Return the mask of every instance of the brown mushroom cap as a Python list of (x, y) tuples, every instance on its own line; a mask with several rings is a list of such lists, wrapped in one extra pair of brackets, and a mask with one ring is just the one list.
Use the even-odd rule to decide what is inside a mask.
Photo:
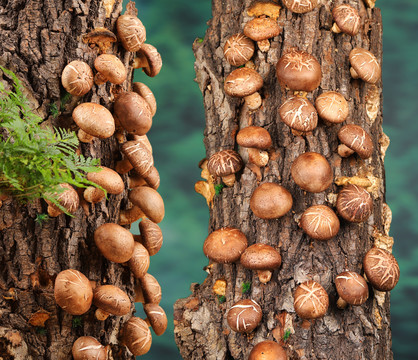
[(142, 319), (135, 317), (131, 317), (124, 325), (121, 331), (123, 342), (128, 348), (132, 354), (136, 356), (140, 356), (146, 354), (149, 350), (151, 346), (152, 340), (152, 336), (147, 323)]
[[(62, 207), (66, 209), (68, 213), (72, 214), (76, 212), (78, 208), (79, 204), (79, 197), (77, 191), (70, 185), (66, 183), (62, 183), (58, 185), (65, 190), (59, 194), (55, 194), (54, 197), (56, 197), (58, 202)], [(49, 216), (53, 217), (57, 216), (62, 213), (61, 209), (56, 205), (49, 200), (45, 200), (48, 205), (48, 212)]]
[(222, 177), (230, 175), (235, 173), (242, 169), (243, 163), (241, 156), (233, 150), (222, 150), (212, 155), (209, 159), (207, 166), (210, 174), (216, 177)]
[(302, 97), (298, 96), (293, 96), (288, 99), (280, 106), (279, 110), (279, 114), (283, 122), (291, 128), (295, 130), (303, 132), (307, 132), (311, 131), (316, 128), (318, 121), (318, 115), (316, 110), (312, 103), (308, 100)]
[(115, 124), (114, 119), (111, 113), (108, 109), (101, 105), (94, 103), (82, 103), (76, 107), (73, 111), (72, 115), (73, 119), (78, 126), (85, 132), (90, 135), (100, 138), (108, 138), (114, 134), (115, 128)]
[(81, 315), (88, 311), (91, 305), (93, 298), (93, 291), (89, 279), (83, 274), (77, 270), (69, 269), (60, 272), (56, 277), (54, 289), (54, 295), (56, 303), (65, 311), (73, 315)]
[(254, 93), (260, 89), (263, 85), (263, 80), (261, 76), (258, 72), (254, 70), (249, 68), (244, 67), (233, 70), (226, 78), (224, 84), (224, 89), (226, 94), (233, 97), (245, 97), (250, 95)]
[(400, 273), (399, 266), (395, 257), (387, 250), (379, 248), (371, 248), (366, 254), (363, 260), (363, 267), (368, 280), (375, 289), (379, 291), (390, 291), (395, 287), (399, 279)]
[(128, 261), (132, 256), (134, 249), (134, 239), (130, 231), (117, 224), (110, 223), (106, 223), (97, 228), (94, 234), (94, 240), (97, 247), (104, 257), (111, 261), (118, 263), (123, 263)]
[(62, 85), (66, 89), (69, 94), (76, 96), (82, 96), (89, 92), (93, 85), (94, 78), (92, 70), (88, 64), (82, 61), (74, 60), (65, 66), (61, 76)]
[(350, 5), (346, 4), (341, 4), (337, 6), (332, 9), (332, 15), (339, 29), (343, 32), (351, 36), (355, 36), (358, 32), (360, 28), (360, 17), (358, 12), (355, 8)]
[(239, 260), (240, 257), (248, 245), (246, 236), (239, 230), (231, 227), (226, 227), (213, 231), (206, 239), (203, 246), (203, 253), (211, 260), (218, 263), (232, 263)]
[(99, 83), (103, 82), (108, 81), (114, 84), (121, 84), (125, 81), (127, 76), (127, 72), (125, 67), (121, 60), (114, 55), (110, 54), (102, 54), (96, 58), (94, 62), (94, 66), (100, 75), (99, 77), (100, 79)]
[(373, 210), (373, 201), (371, 196), (368, 191), (361, 187), (353, 184), (350, 184), (345, 186), (338, 194), (336, 207), (339, 215), (345, 219), (351, 222), (363, 222), (372, 214)]
[(146, 30), (141, 21), (136, 16), (130, 15), (125, 14), (118, 17), (116, 25), (118, 37), (126, 51), (134, 52), (138, 51), (146, 40)]
[(295, 13), (306, 13), (312, 11), (318, 4), (318, 0), (282, 0), (283, 4), (291, 11)]
[(350, 271), (346, 271), (339, 274), (335, 279), (335, 283), (337, 291), (341, 299), (342, 299), (347, 303), (353, 305), (361, 305), (367, 301), (369, 294), (368, 287), (367, 283), (364, 278), (355, 272)]
[(144, 98), (150, 109), (151, 115), (152, 116), (156, 115), (155, 114), (157, 109), (157, 105), (156, 100), (154, 95), (148, 86), (143, 83), (139, 82), (134, 82), (132, 86), (132, 91), (138, 94), (142, 97)]
[(333, 91), (328, 91), (330, 92), (325, 92), (318, 96), (315, 101), (315, 106), (318, 112), (318, 115), (323, 119), (331, 123), (340, 123), (346, 120), (349, 114), (349, 108), (348, 104), (343, 95), (337, 92)]
[(227, 314), (227, 321), (231, 329), (236, 332), (243, 333), (249, 333), (253, 331), (258, 325), (261, 321), (262, 317), (262, 310), (258, 303), (253, 300), (249, 299), (245, 299), (237, 302), (230, 308)]
[(125, 155), (129, 162), (134, 168), (137, 173), (142, 177), (146, 176), (150, 173), (154, 163), (153, 159), (152, 154), (143, 142), (139, 140), (132, 140), (124, 143), (121, 147), (121, 152)]
[(329, 304), (329, 298), (327, 293), (323, 287), (318, 283), (312, 280), (309, 280), (299, 285), (296, 289), (294, 296), (294, 304), (295, 312), (303, 319), (315, 319), (324, 316), (327, 311)]
[(124, 291), (117, 287), (112, 285), (103, 285), (95, 288), (93, 292), (93, 304), (100, 309), (117, 316), (121, 316), (125, 315), (129, 313), (131, 308), (131, 302), (128, 296)]
[(165, 331), (167, 327), (167, 317), (165, 312), (163, 308), (156, 304), (144, 304), (143, 307), (148, 320), (155, 333), (157, 336), (161, 336)]
[(161, 300), (162, 294), (161, 287), (155, 277), (148, 273), (139, 279), (140, 288), (142, 292), (142, 293), (145, 303), (149, 304), (159, 304)]
[(233, 35), (228, 38), (224, 46), (224, 57), (231, 65), (235, 66), (239, 66), (243, 65), (250, 60), (254, 53), (255, 47), (253, 41), (243, 34), (239, 33)]
[(145, 247), (148, 251), (150, 256), (156, 255), (160, 249), (163, 243), (163, 235), (161, 230), (159, 226), (150, 220), (145, 218), (139, 223), (139, 227), (141, 235), (141, 242)]
[(105, 347), (97, 340), (93, 337), (87, 336), (82, 336), (77, 339), (74, 343), (72, 347), (72, 355), (75, 360), (107, 360), (107, 352)]
[(144, 98), (135, 92), (125, 92), (117, 98), (114, 104), (114, 112), (115, 116), (119, 121), (123, 128), (129, 133), (139, 135), (145, 135), (150, 129), (152, 125), (152, 118), (150, 108)]
[(316, 205), (312, 206), (305, 210), (299, 222), (299, 224), (306, 234), (310, 237), (317, 240), (328, 240), (336, 236), (339, 230), (340, 226), (340, 222), (337, 216), (333, 210), (327, 206), (323, 205)]
[(333, 178), (333, 172), (329, 163), (323, 155), (313, 152), (307, 152), (302, 154), (295, 159), (291, 166), (291, 175), (297, 185), (307, 192), (318, 193), (324, 191), (332, 184)]
[(143, 70), (148, 76), (153, 77), (159, 74), (162, 66), (162, 60), (161, 56), (155, 47), (149, 44), (144, 43), (136, 54), (137, 58), (134, 63), (134, 68), (143, 68)]
[(364, 81), (368, 83), (375, 84), (380, 80), (381, 76), (381, 67), (376, 58), (373, 54), (365, 49), (359, 48), (355, 48), (350, 52), (349, 57), (350, 63), (355, 72), (356, 77), (360, 77)]
[(117, 41), (116, 35), (111, 31), (103, 27), (97, 27), (88, 33), (83, 35), (82, 38), (83, 43), (90, 44), (90, 48), (95, 45), (99, 48), (99, 53), (104, 54), (111, 48), (113, 43)]
[(87, 180), (91, 181), (105, 189), (108, 193), (113, 194), (121, 194), (124, 190), (124, 183), (122, 179), (119, 174), (115, 171), (109, 168), (102, 166), (98, 167), (102, 170), (98, 172), (92, 172), (87, 174)]
[(263, 341), (254, 346), (250, 353), (248, 360), (288, 360), (287, 355), (285, 350), (279, 344), (274, 341)]
[(243, 253), (240, 260), (241, 265), (248, 269), (255, 270), (273, 270), (281, 266), (281, 258), (280, 254), (276, 249), (269, 245), (265, 244), (256, 243), (248, 247)]
[(131, 190), (129, 194), (129, 200), (136, 206), (141, 209), (145, 216), (155, 223), (159, 223), (163, 220), (165, 213), (163, 200), (161, 196), (157, 191), (152, 188), (144, 186), (142, 186)]
[(291, 90), (296, 90), (309, 92), (315, 90), (320, 85), (322, 76), (321, 67), (315, 57), (308, 53), (303, 51), (293, 49), (281, 57), (277, 63), (276, 68), (276, 74), (279, 82), (282, 87), (288, 88)]
[(258, 17), (251, 20), (245, 24), (243, 31), (246, 36), (251, 39), (255, 41), (260, 41), (269, 39), (279, 35), (281, 31), (281, 29), (276, 20), (268, 17)]
[(349, 148), (358, 154), (363, 159), (369, 158), (372, 154), (374, 149), (373, 141), (369, 134), (361, 127), (357, 125), (349, 124), (342, 127), (341, 128), (338, 133), (338, 137), (341, 142)]
[(256, 126), (247, 126), (238, 132), (236, 140), (238, 144), (243, 147), (250, 148), (254, 148), (262, 150), (266, 150), (272, 146), (272, 140), (270, 135), (268, 131), (262, 127)]
[(135, 242), (134, 246), (134, 250), (133, 254), (128, 263), (129, 266), (135, 278), (139, 278), (145, 275), (149, 268), (150, 263), (150, 259), (149, 254), (147, 250), (141, 243)]
[(263, 219), (275, 219), (284, 216), (291, 208), (293, 204), (293, 200), (291, 194), (283, 187), (275, 183), (264, 183), (256, 188), (253, 193), (250, 200), (250, 207), (254, 214), (256, 216)]

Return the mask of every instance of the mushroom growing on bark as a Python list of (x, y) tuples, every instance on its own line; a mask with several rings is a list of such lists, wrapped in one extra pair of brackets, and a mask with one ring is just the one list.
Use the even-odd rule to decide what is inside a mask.
[(128, 314), (131, 308), (131, 302), (128, 296), (124, 291), (117, 287), (112, 285), (103, 285), (95, 288), (93, 292), (93, 304), (98, 308), (96, 311), (96, 318), (101, 321), (104, 321), (110, 314), (118, 316), (122, 316)]
[(83, 43), (89, 44), (93, 48), (97, 46), (100, 54), (106, 54), (107, 52), (117, 40), (116, 35), (111, 31), (103, 27), (98, 27), (87, 33), (83, 35), (82, 38)]
[(347, 304), (354, 305), (360, 305), (364, 304), (367, 300), (369, 295), (368, 287), (367, 283), (364, 278), (355, 272), (350, 271), (346, 271), (339, 274), (335, 279), (335, 283), (337, 291), (339, 298), (337, 301), (337, 307), (341, 309), (345, 308)]
[(74, 60), (65, 66), (61, 76), (61, 81), (63, 86), (71, 95), (78, 96), (82, 96), (89, 92), (93, 85), (93, 72), (89, 65), (82, 61)]
[(145, 275), (149, 269), (150, 261), (150, 257), (148, 252), (146, 248), (140, 243), (135, 241), (133, 254), (128, 263), (130, 269), (134, 275), (135, 278), (139, 278)]
[(340, 223), (338, 218), (334, 211), (327, 206), (323, 205), (314, 205), (305, 210), (302, 216), (299, 221), (300, 226), (308, 236), (314, 239), (319, 240), (328, 240), (336, 236), (338, 232), (340, 227)]
[(258, 303), (253, 300), (249, 299), (245, 299), (237, 302), (230, 308), (227, 314), (227, 321), (231, 329), (236, 332), (243, 333), (249, 333), (253, 331), (258, 325), (261, 321), (262, 317), (262, 310)]
[(317, 112), (315, 108), (311, 102), (305, 98), (298, 96), (293, 96), (288, 99), (280, 106), (279, 110), (279, 114), (282, 121), (291, 128), (293, 133), (297, 135), (303, 135), (311, 131), (316, 128), (318, 121), (318, 116)]
[(72, 347), (72, 355), (75, 360), (107, 360), (107, 351), (105, 347), (97, 340), (93, 337), (87, 336), (80, 336), (74, 343)]
[(161, 300), (162, 294), (161, 287), (155, 277), (148, 273), (142, 277), (137, 280), (139, 285), (135, 290), (140, 292), (139, 297), (141, 302), (148, 304), (159, 304)]
[(150, 77), (154, 77), (159, 74), (162, 66), (162, 59), (160, 55), (155, 47), (149, 44), (144, 43), (136, 54), (136, 57), (133, 62), (133, 68), (136, 69), (142, 68), (146, 75)]
[[(102, 169), (98, 172), (92, 172), (87, 174), (87, 180), (88, 180), (100, 186), (110, 194), (121, 194), (124, 190), (124, 183), (122, 179), (119, 174), (115, 171), (111, 169), (106, 167), (101, 166), (98, 168)], [(104, 198), (105, 194), (101, 189), (91, 186), (84, 190), (84, 197), (86, 201), (94, 203), (99, 201)], [(92, 194), (94, 198), (91, 197)]]
[(251, 351), (248, 360), (288, 360), (287, 355), (285, 350), (279, 344), (274, 341), (263, 341), (255, 345)]
[(295, 311), (300, 318), (305, 319), (314, 319), (319, 318), (324, 316), (327, 311), (329, 304), (329, 298), (327, 293), (323, 287), (318, 283), (312, 280), (309, 280), (299, 285), (296, 289), (294, 296), (294, 307)]
[(143, 97), (148, 105), (151, 113), (151, 117), (155, 115), (157, 109), (157, 105), (156, 100), (154, 95), (148, 86), (143, 83), (139, 82), (134, 82), (132, 85), (132, 91), (138, 94), (142, 97)]
[(152, 188), (144, 186), (142, 186), (131, 190), (129, 196), (129, 200), (148, 218), (155, 223), (159, 223), (163, 220), (165, 213), (164, 204), (163, 200), (161, 196), (157, 191)]
[(350, 5), (346, 4), (341, 4), (334, 7), (332, 11), (332, 15), (335, 22), (331, 30), (332, 32), (337, 33), (343, 32), (351, 36), (355, 36), (359, 32), (360, 26), (360, 17), (358, 12), (355, 8)]
[(122, 342), (126, 345), (132, 354), (136, 356), (140, 356), (146, 354), (149, 350), (151, 346), (152, 340), (152, 336), (147, 323), (144, 320), (137, 317), (133, 317), (126, 322), (121, 330), (121, 338)]
[(235, 174), (242, 169), (243, 163), (241, 156), (233, 150), (222, 150), (212, 155), (209, 159), (207, 166), (209, 173), (216, 178), (217, 177), (221, 177), (223, 182), (227, 186), (232, 186), (235, 182)]
[(291, 11), (296, 13), (300, 13), (300, 14), (309, 12), (313, 10), (319, 4), (318, 0), (282, 0), (283, 4)]
[[(70, 185), (66, 183), (62, 183), (58, 185), (65, 190), (58, 194), (54, 194), (58, 202), (67, 212), (71, 214), (75, 213), (78, 208), (79, 204), (79, 197), (76, 190)], [(49, 200), (45, 199), (48, 205), (47, 212), (50, 217), (57, 217), (64, 212), (55, 204)]]
[(98, 73), (96, 75), (94, 80), (97, 86), (105, 83), (108, 81), (112, 83), (117, 85), (121, 84), (125, 81), (127, 76), (127, 72), (125, 67), (119, 58), (114, 55), (110, 54), (102, 54), (96, 58), (94, 62), (94, 66)]
[(329, 91), (323, 93), (316, 98), (315, 102), (315, 106), (317, 110), (319, 117), (328, 122), (333, 124), (337, 124), (345, 121), (349, 114), (349, 108), (348, 104), (343, 95), (337, 92), (333, 91)]
[(253, 41), (242, 33), (238, 33), (233, 35), (228, 38), (224, 46), (223, 50), (225, 59), (232, 65), (237, 67), (243, 65), (252, 58), (255, 49)]
[(262, 219), (274, 219), (282, 217), (292, 208), (293, 202), (291, 194), (282, 186), (275, 183), (269, 183), (269, 182), (261, 185), (256, 188), (253, 193), (250, 200), (250, 207), (254, 214), (256, 216)]
[(357, 125), (349, 124), (342, 127), (341, 128), (338, 133), (338, 137), (342, 144), (338, 148), (338, 154), (342, 157), (347, 157), (355, 152), (363, 159), (367, 159), (372, 155), (374, 148), (372, 139), (368, 133), (361, 127)]
[(350, 70), (351, 76), (355, 79), (360, 78), (364, 81), (368, 83), (375, 84), (380, 80), (381, 76), (381, 67), (376, 58), (372, 53), (365, 49), (361, 48), (354, 48), (349, 55), (349, 59), (351, 66)]
[(272, 145), (272, 141), (269, 132), (265, 129), (261, 127), (257, 126), (249, 126), (240, 130), (237, 135), (236, 140), (239, 145), (247, 150), (243, 155), (243, 158), (248, 157), (248, 162), (253, 163), (260, 167), (266, 166), (269, 160), (269, 154), (265, 150), (269, 149)]
[(373, 210), (373, 201), (371, 196), (367, 190), (362, 187), (352, 184), (348, 184), (339, 192), (336, 205), (339, 215), (345, 219), (351, 222), (362, 222), (366, 220), (372, 214)]
[(145, 313), (147, 317), (145, 321), (150, 324), (154, 331), (157, 336), (161, 336), (165, 331), (167, 327), (167, 318), (166, 314), (164, 310), (161, 306), (154, 304), (144, 304), (143, 307)]
[(135, 52), (139, 50), (146, 39), (146, 30), (140, 19), (136, 16), (135, 12), (127, 10), (123, 15), (119, 16), (116, 23), (117, 33), (122, 45), (126, 50), (131, 52)]
[(159, 226), (150, 220), (145, 218), (139, 223), (139, 228), (141, 236), (141, 240), (140, 242), (144, 245), (148, 252), (150, 256), (156, 255), (160, 249), (163, 243), (163, 235), (161, 230)]
[(363, 266), (367, 279), (376, 290), (381, 291), (391, 291), (396, 285), (399, 279), (400, 273), (399, 266), (396, 259), (389, 251), (380, 248), (374, 247), (367, 252), (363, 260)]
[(241, 256), (240, 261), (241, 265), (247, 269), (256, 270), (260, 282), (264, 284), (270, 281), (273, 271), (281, 265), (281, 258), (280, 254), (276, 249), (269, 245), (265, 244), (253, 244), (246, 249)]
[(259, 49), (263, 52), (267, 52), (270, 48), (270, 44), (268, 39), (272, 38), (279, 35), (281, 31), (281, 29), (276, 20), (268, 17), (258, 17), (251, 20), (245, 24), (243, 31), (246, 36), (251, 39), (257, 42)]

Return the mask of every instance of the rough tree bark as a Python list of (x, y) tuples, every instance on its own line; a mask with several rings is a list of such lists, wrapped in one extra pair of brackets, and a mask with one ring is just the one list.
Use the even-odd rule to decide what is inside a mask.
[[(253, 58), (255, 68), (263, 77), (264, 85), (261, 91), (263, 107), (251, 114), (241, 100), (225, 96), (222, 81), (234, 69), (223, 57), (223, 46), (228, 36), (241, 31), (250, 17), (245, 13), (253, 0), (212, 0), (213, 16), (203, 42), (194, 44), (197, 80), (203, 95), (206, 114), (205, 144), (208, 157), (220, 150), (238, 148), (234, 138), (237, 130), (251, 123), (266, 128), (272, 136), (274, 149), (267, 167), (263, 169), (261, 182), (248, 167), (243, 170), (233, 188), (224, 188), (221, 194), (215, 198), (210, 214), (209, 233), (222, 227), (229, 226), (239, 228), (247, 237), (250, 243), (267, 243), (281, 250), (282, 267), (273, 273), (272, 281), (262, 286), (254, 272), (245, 269), (239, 264), (213, 264), (204, 284), (192, 284), (190, 297), (178, 300), (175, 306), (175, 337), (182, 356), (186, 359), (247, 359), (252, 347), (260, 341), (274, 338), (285, 346), (290, 359), (392, 360), (389, 303), (390, 295), (371, 290), (369, 300), (362, 306), (350, 306), (342, 311), (336, 307), (337, 296), (334, 284), (335, 276), (346, 269), (362, 273), (362, 258), (374, 243), (382, 247), (391, 248), (393, 239), (389, 237), (390, 211), (385, 203), (385, 189), (383, 161), (388, 139), (382, 131), (381, 82), (374, 86), (350, 78), (348, 54), (355, 47), (367, 48), (382, 61), (382, 22), (379, 8), (367, 9), (361, 0), (341, 1), (322, 1), (318, 9), (300, 16), (283, 8), (278, 20), (283, 29), (282, 33), (271, 42), (271, 48), (267, 53), (257, 52)], [(364, 161), (357, 157), (342, 159), (336, 153), (338, 144), (337, 133), (341, 125), (328, 127), (322, 122), (308, 137), (294, 136), (278, 116), (278, 108), (291, 93), (279, 87), (275, 72), (275, 64), (289, 47), (295, 47), (313, 54), (321, 64), (323, 75), (320, 87), (307, 95), (311, 101), (324, 91), (332, 90), (341, 92), (349, 102), (350, 115), (346, 122), (361, 125), (372, 135), (375, 149), (371, 158)], [(295, 158), (306, 151), (319, 152), (327, 158), (333, 167), (335, 177), (361, 175), (367, 176), (373, 181), (374, 213), (365, 223), (355, 224), (341, 220), (341, 228), (337, 238), (324, 242), (311, 240), (298, 227), (295, 220), (307, 207), (316, 204), (332, 204), (340, 188), (334, 184), (324, 192), (318, 194), (304, 193), (291, 179), (290, 166)], [(255, 217), (249, 207), (250, 196), (259, 183), (278, 182), (290, 191), (294, 200), (292, 211), (282, 218), (275, 220), (263, 220)], [(293, 306), (293, 293), (296, 286), (310, 278), (323, 285), (330, 296), (330, 305), (327, 315), (307, 326), (296, 316)], [(253, 298), (263, 309), (263, 323), (249, 336), (230, 331), (225, 315), (232, 304), (244, 298)], [(362, 21), (360, 33), (354, 37), (331, 33), (332, 20), (331, 9), (342, 2), (350, 4), (359, 10)], [(217, 279), (227, 280), (226, 301), (220, 304), (212, 288)], [(241, 285), (250, 280), (252, 284), (250, 293), (242, 294)], [(291, 330), (290, 339), (283, 341), (285, 330)], [(372, 114), (373, 105), (377, 115), (376, 119)]]
[[(130, 315), (121, 318), (112, 316), (103, 323), (94, 319), (94, 309), (76, 319), (58, 307), (54, 302), (53, 285), (55, 277), (60, 271), (71, 268), (79, 270), (91, 280), (102, 284), (109, 283), (122, 288), (134, 299), (133, 279), (128, 268), (112, 263), (99, 254), (93, 240), (93, 231), (105, 222), (117, 223), (120, 209), (127, 206), (127, 191), (120, 195), (109, 195), (109, 199), (89, 207), (89, 216), (80, 207), (73, 218), (63, 214), (40, 225), (35, 221), (37, 214), (46, 213), (46, 202), (38, 201), (26, 206), (12, 200), (5, 201), (0, 212), (0, 359), (71, 359), (71, 345), (77, 337), (85, 335), (95, 336), (103, 344), (116, 344), (120, 326)], [(81, 41), (82, 35), (97, 27), (105, 27), (115, 32), (115, 22), (122, 9), (122, 0), (0, 0), (0, 64), (16, 73), (25, 86), (27, 95), (36, 111), (45, 121), (45, 126), (51, 125), (76, 129), (71, 117), (72, 110), (80, 102), (95, 102), (111, 108), (112, 96), (110, 84), (97, 86), (81, 99), (72, 99), (58, 118), (53, 119), (49, 111), (51, 103), (58, 103), (65, 92), (59, 80), (65, 64), (73, 60), (84, 60), (92, 67), (98, 52)], [(115, 136), (105, 140), (96, 140), (91, 144), (81, 144), (83, 155), (102, 159), (100, 164), (113, 168), (116, 161), (121, 158)], [(48, 313), (49, 317), (44, 328), (36, 327), (28, 322), (36, 312)], [(132, 57), (132, 53), (125, 52), (121, 46), (113, 45), (112, 52), (120, 57), (127, 67)], [(123, 347), (112, 345), (114, 359), (133, 359)], [(129, 70), (128, 79), (124, 84), (125, 88), (131, 85), (132, 74)], [(3, 75), (1, 81), (11, 82)], [(110, 6), (107, 16), (105, 6)]]

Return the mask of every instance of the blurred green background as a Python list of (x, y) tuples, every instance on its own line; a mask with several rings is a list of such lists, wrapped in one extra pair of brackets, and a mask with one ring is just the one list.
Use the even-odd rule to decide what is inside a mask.
[[(135, 81), (144, 81), (153, 91), (158, 101), (158, 108), (149, 137), (153, 146), (155, 162), (161, 175), (161, 186), (159, 190), (165, 201), (167, 215), (161, 225), (164, 235), (164, 245), (160, 253), (151, 258), (150, 273), (156, 276), (163, 289), (162, 305), (169, 316), (169, 328), (162, 337), (153, 336), (153, 345), (149, 353), (140, 359), (181, 359), (174, 341), (172, 320), (173, 304), (176, 299), (188, 296), (190, 283), (203, 281), (206, 273), (202, 269), (207, 263), (202, 251), (202, 244), (207, 235), (208, 212), (204, 199), (194, 192), (194, 183), (201, 178), (197, 164), (205, 155), (203, 143), (203, 133), (205, 122), (202, 97), (194, 78), (192, 43), (196, 37), (204, 37), (207, 21), (211, 16), (211, 0), (136, 0), (139, 16), (147, 30), (147, 42), (157, 47), (163, 58), (164, 65), (160, 74), (154, 78), (149, 78), (139, 71), (135, 76)], [(418, 60), (418, 0), (378, 0), (377, 5), (382, 9), (384, 34), (384, 58), (383, 71), (384, 93), (384, 132), (392, 139), (386, 158), (387, 201), (393, 212), (391, 235), (395, 237), (394, 253), (401, 267), (401, 280), (392, 293), (392, 322), (394, 359), (399, 360), (416, 360), (416, 342), (418, 338), (418, 315), (416, 311), (418, 300), (418, 263), (415, 259), (418, 254), (418, 213), (416, 204), (418, 195), (416, 158), (418, 154), (418, 123), (416, 119), (418, 112)], [(134, 234), (139, 232), (136, 223), (132, 228)], [(138, 314), (142, 315), (142, 307), (138, 307)]]

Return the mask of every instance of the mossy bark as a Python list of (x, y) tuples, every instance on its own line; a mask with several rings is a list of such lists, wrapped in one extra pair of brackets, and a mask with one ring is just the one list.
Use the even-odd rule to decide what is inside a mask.
[[(241, 32), (246, 22), (250, 20), (246, 12), (252, 0), (213, 0), (213, 15), (203, 42), (196, 41), (194, 46), (197, 81), (202, 92), (206, 114), (205, 144), (208, 157), (222, 149), (238, 149), (235, 139), (236, 131), (250, 124), (265, 127), (272, 136), (274, 149), (270, 154), (270, 162), (258, 175), (247, 167), (239, 174), (233, 187), (223, 189), (221, 194), (215, 198), (210, 214), (209, 232), (225, 226), (236, 227), (245, 233), (250, 243), (266, 243), (280, 250), (282, 257), (282, 267), (273, 273), (272, 280), (264, 285), (260, 283), (255, 272), (244, 269), (239, 263), (230, 265), (213, 264), (208, 268), (210, 273), (203, 284), (192, 284), (192, 296), (177, 301), (175, 305), (175, 335), (177, 344), (184, 359), (247, 359), (253, 346), (261, 341), (274, 339), (285, 346), (289, 359), (365, 359), (369, 360), (392, 359), (389, 303), (390, 293), (370, 292), (369, 300), (362, 306), (350, 306), (343, 310), (338, 309), (334, 279), (338, 273), (347, 270), (362, 272), (362, 258), (382, 234), (391, 246), (387, 233), (390, 221), (385, 203), (384, 156), (387, 139), (382, 130), (381, 83), (371, 85), (350, 78), (348, 53), (355, 47), (367, 48), (382, 62), (382, 25), (380, 9), (367, 9), (362, 1), (345, 1), (358, 9), (361, 16), (361, 31), (355, 36), (332, 33), (332, 8), (344, 1), (323, 1), (314, 11), (301, 15), (282, 9), (278, 22), (283, 28), (281, 34), (272, 40), (270, 49), (266, 54), (257, 50), (253, 58), (256, 69), (264, 78), (264, 85), (260, 92), (263, 99), (262, 108), (250, 113), (242, 101), (225, 95), (223, 88), (224, 79), (234, 68), (223, 58), (223, 46), (230, 35)], [(323, 74), (320, 87), (306, 96), (312, 101), (322, 92), (334, 90), (343, 94), (349, 103), (350, 115), (346, 122), (363, 126), (372, 136), (375, 149), (371, 158), (364, 161), (355, 155), (344, 160), (337, 155), (338, 142), (337, 133), (342, 125), (328, 126), (321, 121), (311, 135), (296, 137), (280, 119), (277, 108), (292, 94), (279, 86), (275, 72), (275, 65), (284, 52), (292, 46), (313, 54), (320, 62)], [(316, 194), (306, 193), (295, 184), (290, 175), (290, 167), (295, 158), (306, 151), (318, 152), (325, 156), (332, 166), (335, 177), (360, 175), (369, 177), (373, 183), (374, 213), (365, 223), (355, 224), (341, 220), (341, 229), (336, 237), (328, 241), (313, 241), (298, 227), (296, 219), (307, 207), (317, 204), (333, 205), (340, 187), (334, 184), (324, 192)], [(251, 194), (258, 185), (265, 182), (278, 182), (290, 191), (294, 200), (292, 211), (278, 220), (263, 220), (255, 217), (249, 206)], [(308, 323), (303, 321), (295, 314), (293, 306), (293, 293), (297, 285), (309, 279), (317, 280), (326, 290), (330, 298), (330, 306), (324, 318)], [(251, 298), (258, 302), (264, 311), (261, 325), (249, 335), (236, 333), (230, 330), (226, 320), (226, 313), (233, 304), (244, 298)], [(227, 280), (225, 302), (221, 304), (211, 288), (217, 279)], [(252, 282), (251, 290), (243, 295), (241, 286), (245, 282)], [(378, 113), (374, 119), (372, 108)]]
[[(124, 289), (133, 300), (133, 278), (128, 268), (108, 261), (99, 254), (92, 236), (96, 228), (106, 222), (117, 223), (120, 209), (127, 206), (127, 191), (120, 195), (109, 195), (108, 200), (87, 207), (88, 215), (81, 206), (73, 217), (61, 215), (40, 224), (36, 220), (38, 214), (47, 213), (47, 204), (42, 200), (26, 205), (11, 199), (4, 201), (0, 213), (0, 359), (71, 359), (71, 347), (77, 337), (85, 335), (94, 336), (104, 345), (111, 344), (114, 359), (134, 359), (123, 346), (119, 346), (118, 335), (121, 324), (131, 315), (110, 318), (102, 323), (94, 318), (94, 306), (86, 314), (76, 317), (68, 314), (55, 304), (53, 292), (54, 279), (59, 272), (66, 269), (77, 269), (97, 284), (112, 284)], [(86, 0), (0, 0), (0, 64), (16, 73), (23, 83), (34, 110), (44, 119), (44, 126), (58, 126), (76, 130), (76, 126), (71, 117), (72, 109), (81, 102), (92, 102), (99, 103), (111, 109), (115, 88), (108, 84), (95, 87), (82, 98), (71, 98), (60, 115), (54, 119), (50, 112), (50, 106), (54, 103), (60, 108), (60, 101), (65, 93), (60, 81), (61, 72), (66, 64), (73, 60), (83, 60), (93, 68), (93, 63), (98, 54), (97, 50), (82, 42), (82, 36), (96, 27), (105, 27), (115, 32), (115, 22), (122, 9), (122, 1)], [(115, 136), (105, 140), (96, 140), (91, 144), (81, 144), (83, 155), (101, 159), (101, 164), (112, 168), (121, 157)], [(115, 45), (109, 51), (119, 56), (127, 67), (132, 59), (132, 54), (124, 51), (121, 46)], [(44, 326), (33, 321), (36, 312), (47, 313), (47, 319)], [(130, 87), (133, 71), (129, 71), (128, 79), (122, 87)], [(2, 75), (1, 81), (10, 84), (10, 79)], [(107, 18), (105, 7), (106, 3), (111, 5)]]

